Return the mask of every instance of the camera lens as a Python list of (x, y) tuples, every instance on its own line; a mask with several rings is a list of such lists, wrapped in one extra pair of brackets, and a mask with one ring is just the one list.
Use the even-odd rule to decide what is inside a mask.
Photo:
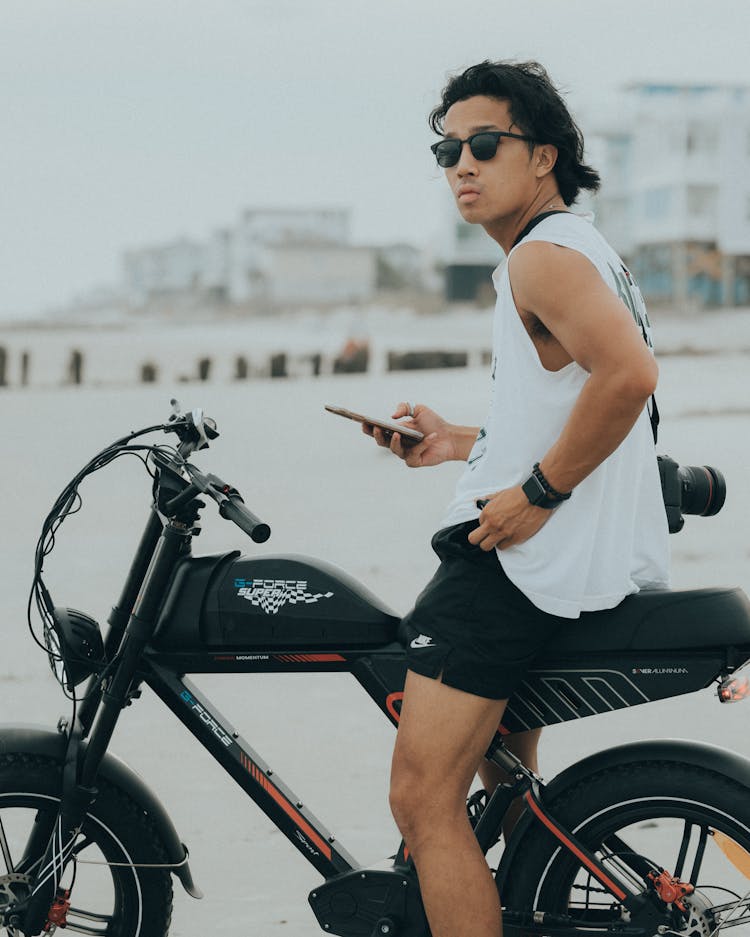
[(708, 466), (682, 466), (677, 469), (681, 487), (681, 509), (683, 513), (704, 516), (712, 516), (718, 513), (724, 505), (726, 494), (726, 483), (722, 474), (718, 469)]

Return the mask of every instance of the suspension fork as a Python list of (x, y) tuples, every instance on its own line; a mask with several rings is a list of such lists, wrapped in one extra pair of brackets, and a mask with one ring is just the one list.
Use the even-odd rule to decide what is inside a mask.
[(27, 935), (40, 934), (48, 919), (48, 914), (67, 864), (72, 854), (87, 811), (96, 797), (96, 777), (123, 708), (127, 705), (134, 679), (137, 675), (143, 650), (153, 635), (159, 610), (176, 562), (189, 543), (191, 534), (190, 526), (172, 519), (164, 528), (144, 579), (142, 591), (135, 604), (119, 649), (119, 662), (103, 690), (88, 743), (83, 753), (79, 744), (83, 732), (79, 718), (71, 728), (63, 775), (63, 791), (55, 826), (41, 862), (31, 894), (25, 903), (22, 931)]
[[(133, 611), (156, 551), (164, 526), (155, 502), (151, 507), (147, 523), (138, 545), (119, 598), (108, 616), (109, 629), (104, 642), (104, 658), (109, 663), (113, 661), (120, 647)], [(101, 699), (100, 680), (94, 675), (88, 680), (84, 699), (78, 711), (84, 739), (93, 724)], [(178, 459), (184, 459), (194, 451), (196, 440), (183, 439), (178, 447)], [(161, 485), (164, 481), (160, 471), (155, 486), (155, 496), (161, 505)], [(168, 486), (167, 496), (175, 494)], [(171, 478), (173, 486), (176, 480), (173, 474)], [(164, 468), (170, 468), (171, 464), (165, 463)], [(179, 492), (181, 483), (176, 485)], [(184, 487), (189, 487), (185, 481)]]
[[(111, 664), (122, 642), (129, 620), (158, 544), (163, 528), (163, 523), (156, 508), (152, 505), (147, 523), (143, 532), (121, 593), (108, 618), (109, 628), (104, 642), (105, 660)], [(95, 675), (88, 680), (83, 701), (78, 711), (83, 737), (87, 735), (93, 723), (101, 699), (100, 678)]]

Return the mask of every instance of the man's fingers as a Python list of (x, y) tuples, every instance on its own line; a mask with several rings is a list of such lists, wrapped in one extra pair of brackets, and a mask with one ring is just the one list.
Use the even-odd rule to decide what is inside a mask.
[(390, 442), (390, 448), (392, 452), (400, 458), (404, 459), (405, 457), (404, 449), (401, 442), (401, 434), (394, 432), (391, 437)]
[(390, 448), (392, 439), (391, 434), (384, 432), (380, 427), (372, 426), (372, 434), (378, 445), (385, 448)]
[(407, 416), (413, 417), (416, 413), (417, 407), (407, 402), (400, 402), (392, 416), (392, 418), (397, 419)]

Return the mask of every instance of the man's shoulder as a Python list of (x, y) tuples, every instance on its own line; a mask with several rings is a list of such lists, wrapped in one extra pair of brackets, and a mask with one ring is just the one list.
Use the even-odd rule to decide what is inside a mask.
[(512, 291), (517, 302), (525, 309), (533, 310), (542, 305), (546, 306), (557, 297), (563, 294), (580, 295), (603, 285), (610, 286), (606, 272), (602, 268), (600, 258), (574, 247), (547, 240), (534, 240), (519, 246), (508, 259), (508, 270)]
[(619, 257), (593, 223), (593, 216), (567, 212), (548, 217), (508, 254), (508, 269), (514, 279), (529, 275), (546, 279), (582, 275), (588, 270), (591, 276), (597, 274), (607, 282), (612, 264), (620, 265)]

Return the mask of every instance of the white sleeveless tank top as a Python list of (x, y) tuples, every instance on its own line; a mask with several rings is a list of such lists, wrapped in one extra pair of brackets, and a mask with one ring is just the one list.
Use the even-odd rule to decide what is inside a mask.
[[(628, 594), (644, 589), (669, 586), (669, 554), (668, 531), (648, 411), (646, 407), (619, 448), (576, 487), (571, 498), (554, 511), (545, 525), (528, 541), (496, 552), (509, 579), (541, 610), (574, 620), (581, 612), (613, 608)], [(559, 436), (589, 375), (574, 361), (556, 372), (545, 369), (516, 309), (510, 286), (507, 261), (503, 261), (492, 275), (498, 298), (494, 316), (490, 407), (441, 526), (445, 527), (477, 518), (476, 499), (523, 483)], [(606, 283), (620, 296), (651, 345), (650, 327), (641, 293), (622, 261), (591, 223), (590, 216), (567, 213), (552, 215), (539, 223), (522, 242), (548, 241), (580, 252), (593, 263)]]

